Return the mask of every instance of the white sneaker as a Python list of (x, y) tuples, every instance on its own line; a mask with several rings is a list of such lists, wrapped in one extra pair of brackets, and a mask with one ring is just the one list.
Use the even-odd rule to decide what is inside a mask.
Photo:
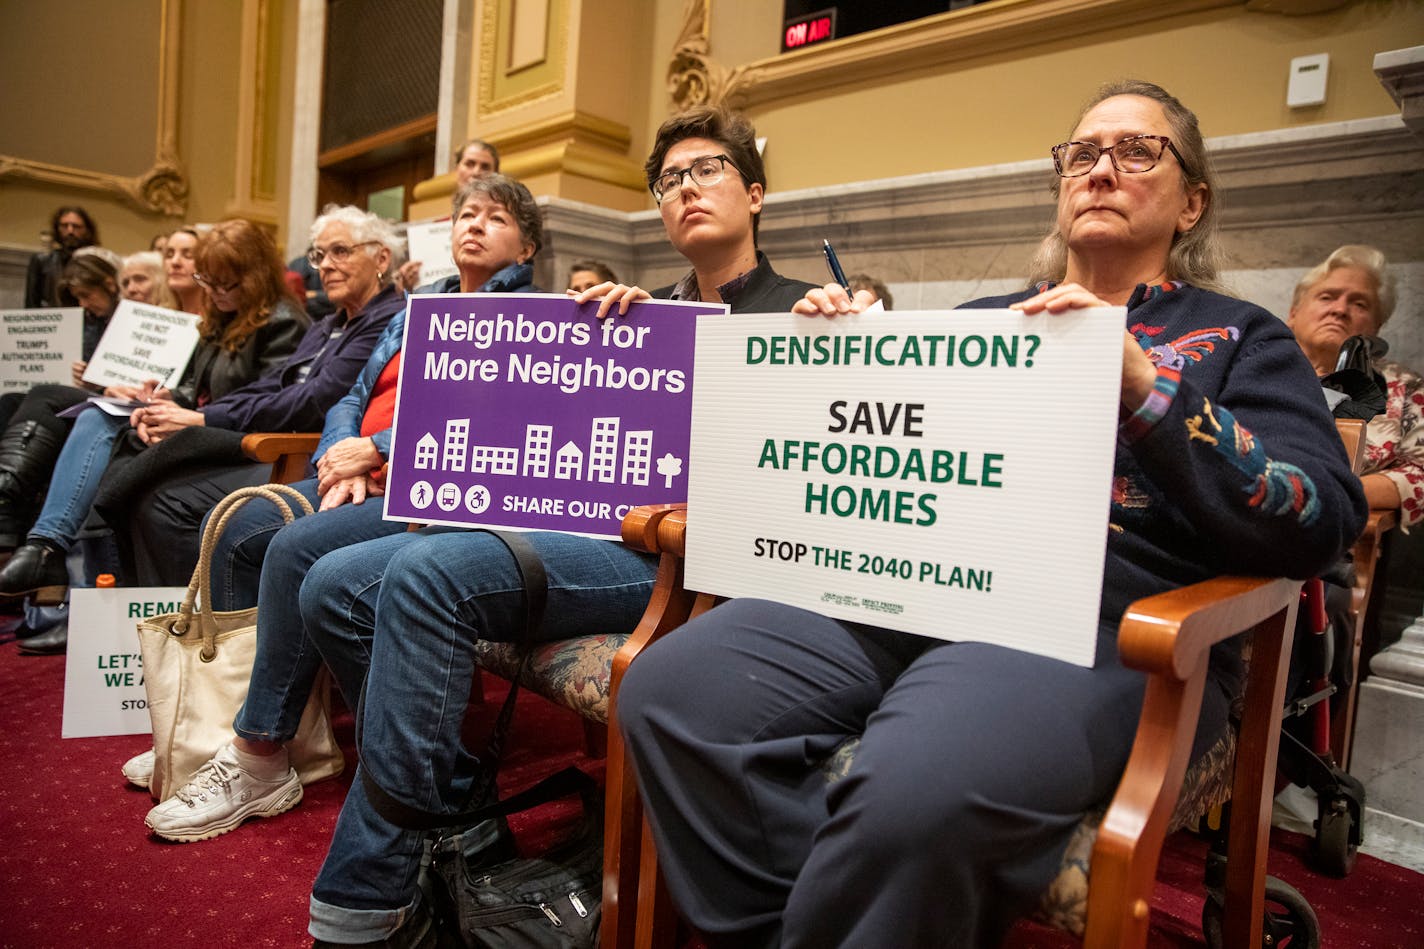
[(156, 753), (154, 749), (150, 749), (126, 761), (122, 766), (122, 774), (128, 782), (138, 787), (146, 789), (150, 787), (156, 764)]
[(173, 797), (150, 810), (144, 821), (150, 831), (161, 838), (177, 842), (191, 842), (211, 838), (231, 831), (249, 817), (272, 817), (291, 809), (302, 799), (302, 787), (297, 772), (289, 767), (285, 774), (273, 780), (265, 780), (249, 774), (240, 767), (232, 745), (228, 744), (195, 772)]

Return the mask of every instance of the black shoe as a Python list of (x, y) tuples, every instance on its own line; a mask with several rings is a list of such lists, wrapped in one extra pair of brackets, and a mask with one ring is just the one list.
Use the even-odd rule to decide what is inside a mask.
[(14, 598), (33, 595), (36, 605), (57, 605), (63, 602), (68, 586), (68, 576), (65, 552), (43, 541), (31, 541), (18, 548), (0, 572), (0, 597)]
[(18, 640), (18, 650), (21, 655), (53, 655), (65, 653), (67, 646), (67, 622), (60, 622), (49, 630), (36, 636)]

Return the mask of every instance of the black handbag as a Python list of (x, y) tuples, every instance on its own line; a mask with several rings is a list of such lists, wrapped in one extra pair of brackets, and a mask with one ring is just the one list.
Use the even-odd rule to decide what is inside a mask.
[[(473, 949), (592, 949), (597, 943), (601, 916), (603, 820), (602, 792), (594, 780), (572, 766), (505, 800), (495, 801), (495, 776), (513, 714), (519, 683), (525, 675), (547, 599), (547, 575), (536, 551), (522, 534), (490, 530), (514, 555), (523, 580), (526, 622), (518, 644), (519, 666), (480, 762), (486, 767), (471, 801), (491, 802), (456, 814), (440, 814), (408, 806), (379, 786), (364, 767), (361, 771), (364, 791), (376, 812), (394, 825), (409, 830), (439, 831), (430, 846), (430, 863), (422, 871), (422, 889), (430, 899), (438, 931)], [(585, 814), (576, 832), (539, 856), (515, 857), (504, 817), (575, 793), (581, 797)]]

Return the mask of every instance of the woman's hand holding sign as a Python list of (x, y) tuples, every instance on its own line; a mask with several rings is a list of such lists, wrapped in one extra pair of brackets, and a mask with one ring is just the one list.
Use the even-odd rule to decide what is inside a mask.
[(648, 292), (639, 287), (610, 282), (604, 282), (588, 288), (580, 292), (566, 291), (577, 303), (583, 304), (596, 299), (601, 300), (596, 315), (599, 320), (607, 318), (613, 306), (617, 303), (619, 316), (626, 316), (630, 303), (653, 299)]
[[(1123, 361), (1121, 391), (1121, 405), (1129, 412), (1135, 412), (1152, 392), (1157, 376), (1156, 366), (1148, 357), (1132, 334), (1123, 330)], [(1109, 306), (1106, 302), (1076, 283), (1065, 283), (1053, 287), (1031, 298), (1013, 304), (1009, 307), (1029, 314), (1044, 312), (1058, 314), (1073, 309)]]

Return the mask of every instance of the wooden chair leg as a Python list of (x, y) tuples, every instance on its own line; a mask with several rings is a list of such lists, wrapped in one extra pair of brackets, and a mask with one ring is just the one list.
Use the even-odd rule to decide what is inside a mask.
[(1225, 946), (1261, 946), (1265, 905), (1265, 883), (1270, 823), (1286, 678), (1296, 611), (1294, 605), (1263, 624), (1255, 634), (1247, 688), (1247, 704), (1238, 741), (1229, 830), (1223, 926)]
[(599, 949), (634, 949), (638, 899), (638, 879), (643, 819), (641, 805), (631, 765), (626, 756), (621, 735), (616, 728), (610, 726), (607, 731), (607, 761), (605, 773), (605, 826), (603, 900)]
[(676, 949), (677, 914), (666, 888), (665, 880), (659, 870), (657, 857), (649, 826), (644, 819), (642, 829), (641, 857), (638, 880), (639, 890), (635, 949)]

